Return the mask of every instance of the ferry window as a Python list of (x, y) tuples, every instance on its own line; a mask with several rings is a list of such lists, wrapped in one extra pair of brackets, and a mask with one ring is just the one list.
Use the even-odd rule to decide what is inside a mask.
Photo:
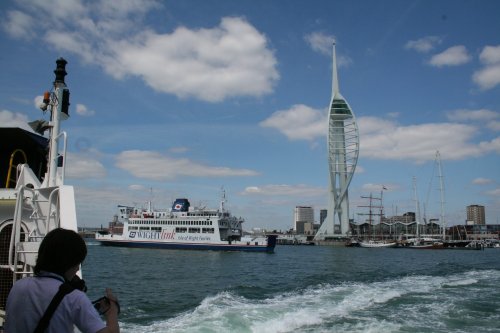
[(177, 227), (176, 230), (177, 233), (185, 233), (187, 232), (187, 228), (185, 228)]
[(138, 229), (141, 230), (150, 230), (150, 228), (148, 227), (142, 227), (142, 226)]
[(138, 227), (134, 226), (132, 226), (128, 228), (130, 229), (128, 230), (138, 230)]
[(161, 227), (151, 227), (151, 231), (161, 231)]
[(192, 233), (200, 233), (200, 229), (198, 228), (189, 228), (189, 232)]

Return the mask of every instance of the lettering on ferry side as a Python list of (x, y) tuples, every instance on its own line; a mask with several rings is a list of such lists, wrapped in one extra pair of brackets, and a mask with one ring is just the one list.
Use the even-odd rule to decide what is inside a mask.
[(174, 239), (175, 237), (175, 233), (174, 231), (170, 232), (166, 231), (162, 231), (161, 233), (161, 237), (159, 238), (164, 239)]
[(175, 232), (164, 231), (160, 232), (156, 231), (130, 231), (129, 234), (129, 238), (137, 238), (166, 240), (171, 239), (175, 239)]
[(184, 235), (178, 235), (177, 239), (179, 240), (196, 242), (203, 241), (209, 241), (212, 239), (208, 236), (202, 236)]

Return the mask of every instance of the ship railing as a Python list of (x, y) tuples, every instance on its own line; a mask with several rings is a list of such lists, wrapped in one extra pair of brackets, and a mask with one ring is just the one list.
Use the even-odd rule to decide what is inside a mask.
[(13, 272), (13, 282), (22, 277), (33, 274), (33, 269), (36, 263), (36, 258), (40, 244), (47, 232), (60, 226), (61, 215), (60, 206), (60, 187), (34, 189), (28, 186), (18, 184), (18, 189), (9, 248), (8, 268)]

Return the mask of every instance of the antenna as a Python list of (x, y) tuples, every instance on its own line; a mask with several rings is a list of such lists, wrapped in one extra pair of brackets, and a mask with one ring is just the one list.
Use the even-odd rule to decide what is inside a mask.
[(332, 83), (332, 95), (334, 99), (343, 99), (343, 98), (340, 93), (339, 87), (338, 76), (337, 66), (335, 42), (333, 42), (333, 62)]

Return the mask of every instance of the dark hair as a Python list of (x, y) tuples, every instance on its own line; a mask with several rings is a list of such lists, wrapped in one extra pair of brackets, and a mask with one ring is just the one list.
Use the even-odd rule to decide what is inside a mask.
[(67, 270), (82, 263), (87, 254), (87, 248), (85, 242), (79, 234), (72, 230), (58, 228), (51, 231), (45, 236), (40, 245), (38, 252), (38, 256), (34, 270), (36, 275), (43, 271), (55, 273), (63, 276)]

